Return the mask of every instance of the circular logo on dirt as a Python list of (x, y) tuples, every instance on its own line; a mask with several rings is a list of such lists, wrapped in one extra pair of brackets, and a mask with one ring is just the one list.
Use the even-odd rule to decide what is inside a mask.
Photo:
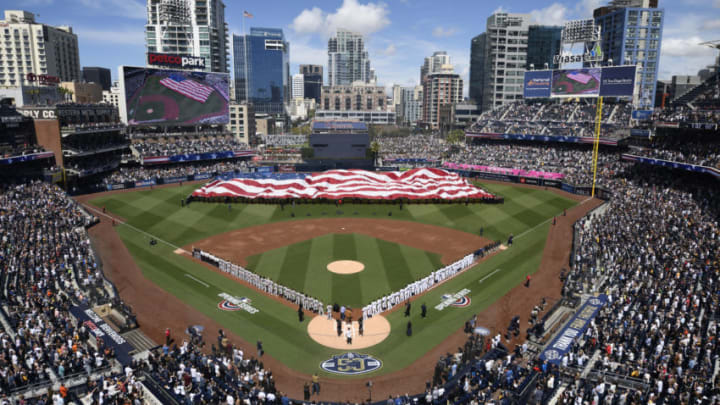
[(332, 358), (321, 363), (320, 366), (325, 371), (337, 374), (348, 375), (358, 375), (367, 373), (378, 370), (382, 367), (382, 362), (368, 355), (350, 352), (334, 356)]
[[(449, 306), (457, 307), (461, 308), (469, 306), (471, 303), (471, 298), (465, 295), (456, 299), (456, 300), (449, 304)], [(450, 295), (443, 295), (442, 298), (443, 302), (444, 301), (453, 297)]]
[[(235, 304), (227, 300), (223, 300), (218, 304), (218, 308), (225, 311), (237, 311), (242, 310), (245, 308), (243, 306), (239, 304)], [(251, 300), (250, 299), (245, 297), (240, 297), (240, 301), (245, 304), (250, 304)]]

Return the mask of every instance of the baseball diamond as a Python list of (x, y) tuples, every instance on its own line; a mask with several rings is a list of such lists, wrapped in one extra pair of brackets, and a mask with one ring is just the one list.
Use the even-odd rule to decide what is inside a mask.
[[(598, 203), (571, 194), (529, 186), (512, 186), (487, 182), (478, 186), (504, 198), (504, 204), (419, 204), (415, 205), (371, 204), (299, 204), (295, 205), (196, 203), (181, 208), (179, 201), (198, 186), (190, 185), (82, 197), (96, 208), (103, 207), (117, 220), (125, 223), (114, 228), (143, 274), (120, 276), (120, 289), (139, 288), (136, 280), (147, 279), (160, 288), (151, 294), (139, 292), (134, 306), (157, 305), (158, 294), (173, 302), (182, 302), (203, 318), (215, 323), (247, 342), (262, 340), (269, 357), (290, 367), (293, 375), (317, 373), (338, 378), (353, 378), (318, 370), (317, 365), (337, 354), (336, 350), (316, 343), (307, 332), (306, 322), (298, 322), (297, 305), (264, 293), (208, 264), (176, 252), (201, 248), (272, 279), (284, 286), (320, 299), (328, 304), (345, 306), (355, 314), (353, 320), (357, 321), (360, 306), (496, 240), (504, 241), (509, 234), (517, 235), (511, 249), (499, 251), (479, 261), (477, 265), (411, 299), (413, 309), (407, 319), (401, 304), (385, 314), (392, 332), (381, 341), (363, 350), (383, 362), (383, 367), (372, 372), (373, 378), (394, 379), (404, 374), (407, 367), (433, 355), (439, 344), (447, 344), (469, 316), (488, 308), (539, 267), (552, 218), (569, 210), (575, 217)], [(365, 271), (348, 275), (332, 274), (325, 267), (334, 260), (357, 260), (365, 265)], [(150, 337), (157, 334), (152, 325), (184, 323), (183, 310), (157, 314), (147, 327)], [(465, 290), (463, 302), (439, 311), (434, 308), (448, 296)], [(233, 297), (258, 309), (255, 314), (221, 297)], [(406, 326), (409, 319), (413, 324), (412, 340), (407, 340)], [(483, 322), (494, 330), (500, 329), (491, 316)], [(420, 317), (422, 303), (428, 308), (426, 318)], [(326, 316), (306, 311), (306, 318)], [(150, 235), (163, 243), (148, 244)], [(406, 384), (421, 384), (420, 380), (411, 380)], [(295, 389), (288, 380), (287, 391)]]

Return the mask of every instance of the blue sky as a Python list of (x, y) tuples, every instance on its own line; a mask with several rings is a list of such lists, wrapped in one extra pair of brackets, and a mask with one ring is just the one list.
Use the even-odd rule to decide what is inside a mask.
[[(372, 65), (376, 71), (379, 83), (389, 86), (395, 83), (406, 86), (418, 83), (420, 66), (424, 57), (437, 50), (445, 50), (450, 54), (456, 69), (466, 79), (465, 90), (466, 95), (471, 37), (484, 32), (486, 18), (496, 10), (518, 13), (530, 13), (535, 21), (547, 24), (560, 24), (567, 19), (590, 18), (593, 8), (606, 4), (608, 0), (517, 0), (513, 1), (485, 0), (328, 0), (302, 1), (281, 0), (259, 1), (225, 0), (227, 21), (231, 32), (242, 34), (242, 14), (244, 9), (253, 14), (253, 18), (246, 19), (246, 31), (252, 26), (282, 28), (290, 44), (291, 73), (297, 73), (297, 66), (302, 63), (327, 64), (327, 38), (338, 26), (365, 34)], [(101, 66), (110, 68), (116, 78), (118, 65), (144, 65), (144, 25), (146, 21), (145, 2), (138, 0), (0, 0), (1, 9), (22, 9), (39, 14), (38, 21), (53, 25), (71, 25), (78, 35), (82, 66)], [(700, 68), (712, 63), (717, 52), (697, 44), (704, 41), (720, 39), (720, 0), (660, 0), (660, 7), (666, 10), (663, 50), (660, 65), (660, 79), (669, 78), (674, 74), (695, 74)]]

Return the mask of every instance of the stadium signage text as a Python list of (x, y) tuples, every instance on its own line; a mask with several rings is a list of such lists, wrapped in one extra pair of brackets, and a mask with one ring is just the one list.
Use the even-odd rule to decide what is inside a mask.
[(43, 74), (37, 75), (34, 73), (27, 73), (26, 78), (27, 82), (37, 82), (44, 85), (55, 85), (60, 83), (60, 78), (55, 76), (47, 75)]
[(224, 299), (218, 304), (218, 308), (225, 311), (234, 311), (243, 310), (251, 314), (259, 313), (259, 310), (251, 305), (250, 306), (251, 299), (244, 297), (238, 298), (225, 293), (221, 293), (217, 295)]
[(156, 53), (148, 53), (148, 65), (155, 65), (175, 67), (180, 67), (184, 68), (189, 67), (205, 68), (205, 57), (197, 57), (185, 55), (162, 54)]
[(17, 110), (22, 114), (33, 119), (57, 119), (56, 111), (51, 109), (32, 109), (34, 110), (26, 109), (21, 110)]
[(602, 294), (596, 297), (593, 297), (587, 300), (576, 314), (564, 327), (560, 333), (544, 351), (540, 355), (540, 359), (548, 361), (555, 364), (559, 364), (566, 353), (571, 350), (573, 343), (577, 337), (583, 334), (589, 324), (603, 306), (607, 303), (608, 299), (606, 295)]
[(382, 367), (382, 362), (369, 355), (350, 352), (334, 356), (320, 364), (320, 367), (324, 370), (331, 373), (346, 375), (356, 375), (363, 374), (378, 370)]
[(469, 289), (464, 289), (454, 294), (443, 295), (442, 298), (443, 299), (441, 303), (434, 308), (439, 311), (440, 311), (449, 306), (462, 307), (467, 307), (469, 304), (470, 306), (471, 298), (466, 296), (472, 291)]
[(578, 55), (554, 55), (554, 64), (564, 64), (577, 63), (603, 61), (603, 57), (602, 54), (598, 55), (593, 55), (589, 53), (588, 54)]

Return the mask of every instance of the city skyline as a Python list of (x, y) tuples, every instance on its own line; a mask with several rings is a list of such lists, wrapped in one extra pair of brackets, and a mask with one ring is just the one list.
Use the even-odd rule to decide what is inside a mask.
[[(441, 7), (435, 2), (420, 0), (391, 0), (386, 2), (355, 0), (319, 0), (312, 5), (289, 2), (281, 7), (264, 2), (252, 1), (240, 4), (226, 2), (226, 19), (231, 34), (242, 35), (242, 16), (245, 9), (254, 16), (245, 20), (245, 31), (249, 33), (250, 27), (272, 27), (282, 29), (290, 46), (290, 73), (296, 74), (300, 64), (317, 64), (327, 67), (327, 41), (340, 27), (363, 34), (379, 84), (389, 87), (393, 84), (411, 86), (419, 84), (419, 67), (433, 51), (447, 51), (466, 86), (463, 93), (467, 95), (471, 39), (485, 31), (485, 20), (494, 12), (530, 13), (534, 22), (547, 25), (560, 24), (566, 20), (591, 17), (592, 9), (608, 2), (599, 0), (529, 2), (515, 1), (509, 4), (498, 1), (480, 3), (468, 1), (453, 2), (453, 7)], [(133, 0), (11, 0), (3, 8), (34, 12), (39, 22), (51, 25), (70, 25), (78, 36), (81, 65), (108, 67), (116, 80), (118, 65), (145, 66), (144, 28), (147, 21), (145, 1)], [(659, 6), (666, 12), (658, 79), (668, 79), (673, 75), (692, 75), (714, 61), (717, 52), (698, 43), (720, 38), (720, 1), (682, 0), (674, 1), (660, 0)], [(457, 13), (458, 8), (466, 9), (464, 13)]]

